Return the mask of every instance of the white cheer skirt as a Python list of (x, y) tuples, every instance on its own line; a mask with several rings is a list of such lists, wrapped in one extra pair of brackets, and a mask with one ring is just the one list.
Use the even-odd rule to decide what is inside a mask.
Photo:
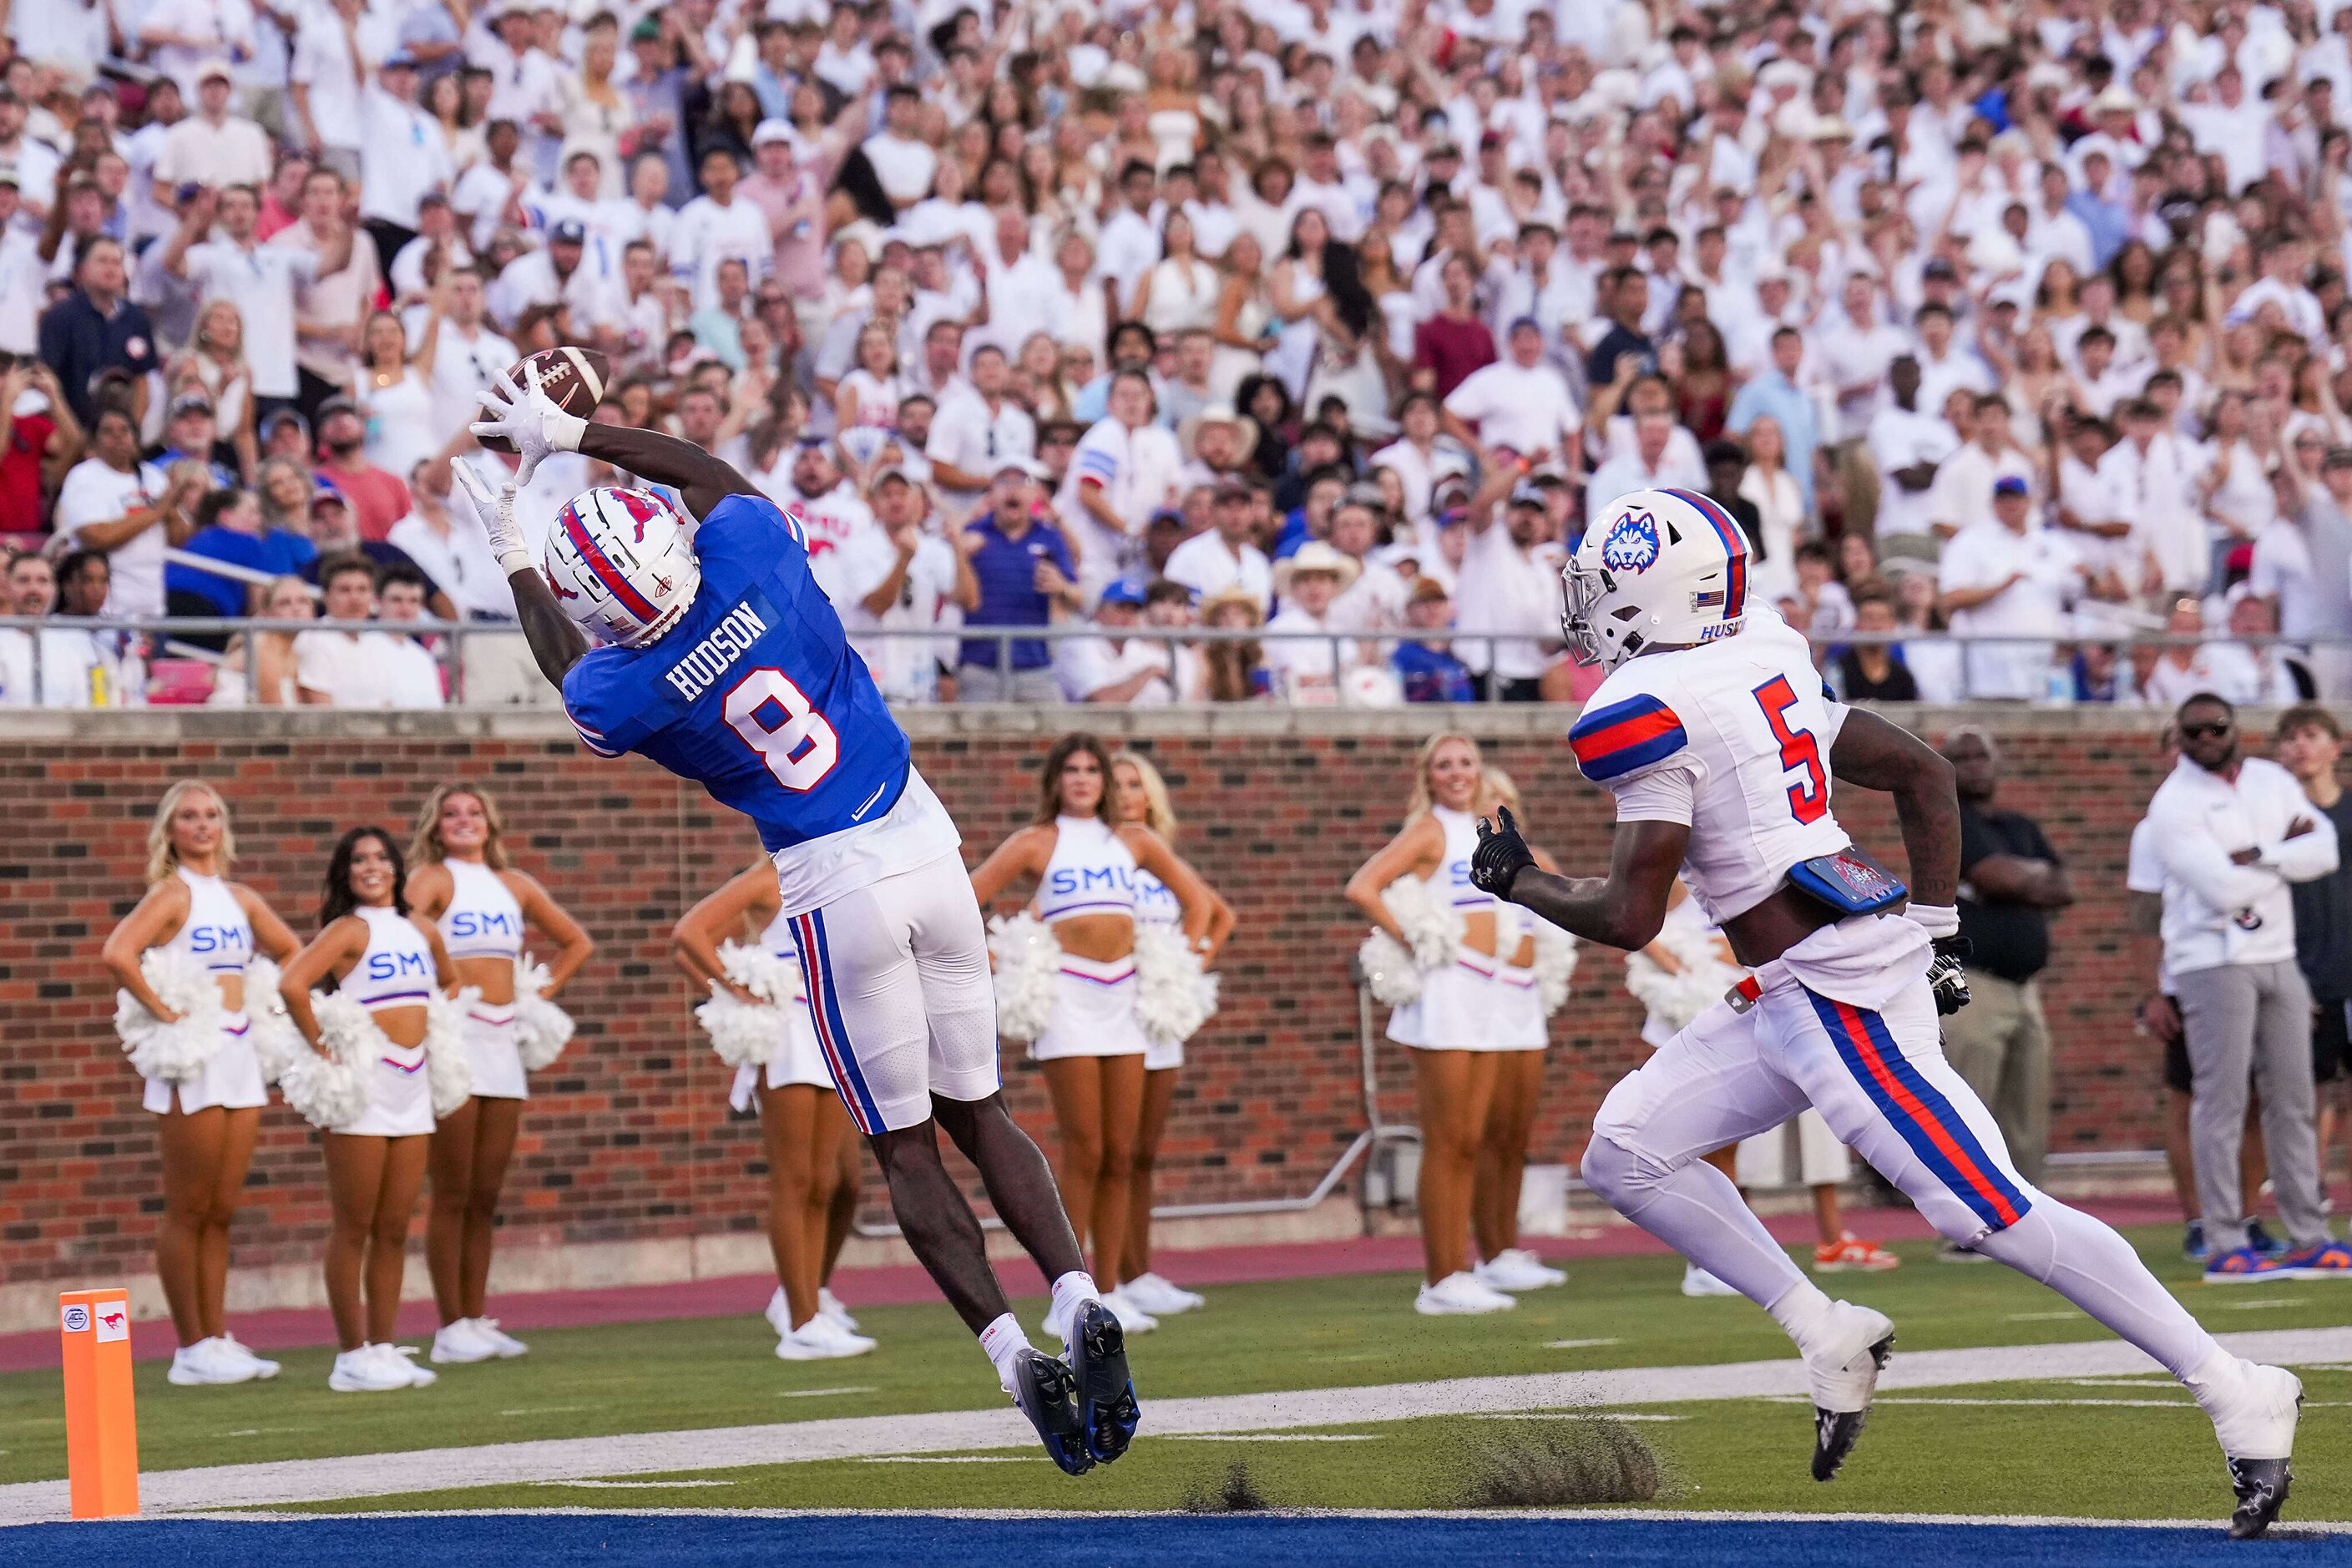
[(1514, 1051), (1544, 1050), (1549, 1044), (1547, 1018), (1537, 969), (1507, 963), (1498, 967), (1495, 978), (1498, 1035), (1496, 1048)]
[(472, 1094), (479, 1098), (528, 1099), (527, 1076), (520, 1054), (516, 1013), (514, 1007), (477, 1003), (467, 1009), (462, 1019), (466, 1055), (472, 1072)]
[(142, 1106), (149, 1111), (162, 1114), (172, 1110), (176, 1088), (179, 1110), (187, 1113), (211, 1108), (250, 1109), (268, 1105), (268, 1088), (253, 1041), (253, 1026), (243, 1012), (223, 1015), (219, 1042), (197, 1074), (176, 1084), (155, 1077), (143, 1079)]
[(1133, 955), (1104, 963), (1065, 953), (1054, 980), (1055, 1002), (1051, 1020), (1030, 1046), (1030, 1058), (1038, 1061), (1068, 1058), (1142, 1055), (1150, 1046), (1135, 1013), (1139, 983)]
[(1394, 1007), (1387, 1030), (1389, 1039), (1408, 1047), (1423, 1049), (1483, 1050), (1525, 1048), (1507, 1043), (1510, 1026), (1501, 984), (1495, 974), (1496, 962), (1491, 956), (1465, 950), (1450, 966), (1422, 972), (1420, 998)]
[(356, 1121), (334, 1130), (351, 1135), (404, 1136), (432, 1133), (436, 1125), (428, 1068), (428, 1050), (422, 1045), (410, 1047), (393, 1047), (388, 1040), (362, 1067), (368, 1095), (366, 1109)]
[(738, 1067), (730, 1087), (730, 1102), (739, 1112), (750, 1109), (761, 1086), (772, 1090), (793, 1085), (805, 1085), (831, 1091), (835, 1085), (816, 1033), (805, 998), (796, 998), (790, 1005), (761, 1010), (772, 1013), (783, 1020), (782, 1030), (763, 1065), (746, 1061)]

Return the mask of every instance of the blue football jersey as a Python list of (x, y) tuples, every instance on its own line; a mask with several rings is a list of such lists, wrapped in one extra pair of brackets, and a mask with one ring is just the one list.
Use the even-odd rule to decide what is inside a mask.
[(710, 510), (694, 539), (703, 579), (685, 619), (649, 647), (596, 647), (569, 670), (563, 684), (564, 706), (585, 744), (601, 755), (642, 754), (751, 818), (771, 852), (877, 820), (897, 803), (909, 775), (910, 743), (879, 693), (862, 658), (851, 649), (834, 607), (811, 574), (805, 539), (798, 522), (764, 498), (735, 494)]

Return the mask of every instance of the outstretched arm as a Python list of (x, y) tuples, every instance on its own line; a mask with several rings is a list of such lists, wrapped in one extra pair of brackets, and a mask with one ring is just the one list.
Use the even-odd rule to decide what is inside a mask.
[(1908, 864), (1910, 900), (1913, 905), (1948, 908), (1955, 904), (1959, 877), (1960, 824), (1952, 771), (1946, 760), (1919, 738), (1864, 709), (1850, 709), (1830, 752), (1831, 768), (1836, 780), (1893, 795)]
[(561, 408), (542, 392), (536, 363), (525, 361), (523, 386), (501, 372), (482, 396), (486, 417), (470, 426), (475, 437), (506, 437), (520, 458), (514, 482), (527, 485), (541, 462), (554, 451), (575, 451), (677, 489), (688, 510), (699, 519), (729, 495), (761, 493), (730, 466), (691, 443), (656, 432), (616, 426), (593, 425)]
[(1539, 868), (1507, 807), (1500, 810), (1500, 829), (1481, 819), (1479, 847), (1473, 862), (1473, 880), (1481, 888), (1518, 905), (1577, 936), (1630, 952), (1647, 947), (1660, 931), (1692, 831), (1687, 824), (1658, 819), (1620, 821), (1613, 833), (1612, 864), (1606, 878), (1570, 879)]

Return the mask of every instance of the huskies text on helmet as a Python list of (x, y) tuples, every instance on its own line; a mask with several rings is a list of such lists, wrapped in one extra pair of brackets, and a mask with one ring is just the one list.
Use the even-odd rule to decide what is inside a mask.
[(1718, 503), (1692, 490), (1640, 489), (1608, 507), (1562, 569), (1567, 603), (1562, 623), (1564, 636), (1578, 663), (1612, 668), (1645, 648), (1713, 641), (1739, 632), (1747, 609), (1748, 544), (1743, 530)]

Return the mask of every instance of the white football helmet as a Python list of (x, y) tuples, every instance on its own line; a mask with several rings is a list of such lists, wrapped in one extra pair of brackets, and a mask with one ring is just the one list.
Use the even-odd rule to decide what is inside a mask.
[(545, 576), (565, 614), (601, 639), (634, 647), (654, 642), (683, 617), (699, 586), (700, 570), (691, 542), (692, 524), (664, 498), (643, 489), (601, 487), (580, 495), (563, 508), (551, 525), (544, 552)]
[(1561, 571), (1567, 596), (1562, 628), (1572, 655), (1580, 663), (1612, 668), (1649, 647), (1711, 642), (1740, 632), (1746, 612), (1749, 546), (1743, 530), (1718, 503), (1692, 490), (1668, 489), (1636, 490), (1610, 505)]

